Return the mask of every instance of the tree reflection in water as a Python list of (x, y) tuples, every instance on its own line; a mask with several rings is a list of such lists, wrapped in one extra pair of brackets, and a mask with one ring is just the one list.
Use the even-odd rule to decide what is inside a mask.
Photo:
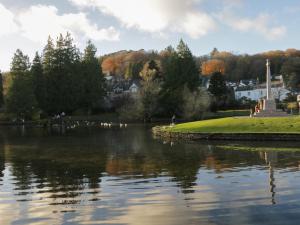
[[(11, 129), (0, 129), (1, 144), (0, 149), (0, 189), (3, 185), (7, 192), (0, 192), (0, 196), (8, 200), (12, 206), (20, 209), (20, 215), (6, 219), (21, 222), (31, 217), (37, 220), (51, 218), (48, 222), (65, 223), (72, 221), (80, 223), (86, 220), (91, 221), (106, 221), (107, 223), (134, 224), (130, 212), (136, 216), (136, 210), (153, 209), (160, 209), (152, 215), (157, 217), (157, 224), (169, 223), (174, 224), (184, 223), (197, 224), (200, 220), (204, 223), (213, 222), (210, 218), (211, 214), (222, 222), (221, 216), (225, 213), (227, 220), (232, 222), (235, 213), (242, 209), (248, 211), (259, 205), (267, 205), (266, 200), (270, 200), (271, 191), (271, 204), (276, 204), (275, 193), (275, 171), (288, 170), (298, 171), (298, 164), (300, 157), (300, 153), (278, 152), (224, 150), (219, 143), (199, 143), (189, 144), (183, 143), (163, 144), (162, 141), (152, 139), (149, 129), (142, 126), (137, 126), (129, 129), (102, 129), (76, 130), (63, 136), (57, 135), (50, 135), (40, 130), (26, 128), (25, 130)], [(56, 220), (57, 215), (49, 216), (53, 214), (70, 212), (71, 217), (59, 217), (60, 221)], [(168, 221), (159, 213), (164, 211), (168, 215), (178, 219)], [(10, 213), (3, 209), (4, 201), (0, 201), (0, 213)], [(276, 180), (283, 184), (285, 178), (278, 174)], [(269, 179), (269, 189), (264, 184)], [(294, 196), (292, 192), (290, 196), (286, 196), (287, 200)], [(150, 223), (147, 219), (143, 218), (145, 224)], [(37, 210), (36, 215), (31, 211)], [(2, 179), (7, 176), (6, 182)]]

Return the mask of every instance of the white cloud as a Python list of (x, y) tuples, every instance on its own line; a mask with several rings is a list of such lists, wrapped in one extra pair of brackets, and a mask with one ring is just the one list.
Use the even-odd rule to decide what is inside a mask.
[(18, 27), (14, 20), (14, 16), (12, 12), (11, 12), (0, 3), (0, 36), (8, 35), (14, 33), (18, 31)]
[(100, 29), (95, 23), (90, 22), (85, 13), (81, 13), (73, 14), (73, 13), (58, 15), (58, 10), (55, 6), (37, 5), (33, 6), (18, 13), (13, 13), (0, 4), (0, 37), (5, 35), (16, 34), (27, 38), (32, 41), (45, 43), (49, 35), (57, 36), (61, 33), (71, 32), (76, 38), (84, 38), (99, 41), (115, 41), (119, 40), (119, 32), (113, 27), (104, 28)]
[(58, 10), (55, 6), (41, 5), (36, 5), (23, 9), (19, 11), (13, 12), (8, 9), (2, 4), (0, 2), (0, 41), (1, 39), (0, 48), (0, 70), (9, 70), (9, 64), (13, 55), (13, 52), (18, 48), (22, 49), (27, 54), (32, 57), (36, 50), (41, 50), (45, 44), (49, 35), (55, 38), (60, 33), (66, 34), (66, 32), (70, 32), (79, 47), (83, 47), (86, 44), (87, 38), (95, 41), (115, 41), (119, 40), (120, 33), (113, 27), (99, 28), (96, 23), (91, 22), (85, 13), (69, 13), (59, 14)]
[(206, 35), (214, 26), (214, 22), (212, 20), (208, 15), (199, 13), (192, 13), (188, 15), (187, 16), (185, 20), (183, 20), (182, 25), (183, 30), (190, 36), (195, 39), (198, 37)]
[(53, 6), (37, 5), (36, 6), (32, 6), (27, 10), (20, 13), (17, 17), (21, 29), (22, 35), (31, 40), (37, 42), (42, 42), (44, 43), (48, 35), (56, 36), (60, 33), (70, 32), (75, 38), (83, 36), (87, 38), (99, 41), (104, 40), (111, 41), (115, 41), (119, 39), (119, 33), (112, 27), (105, 29), (99, 29), (97, 25), (90, 22), (84, 13), (71, 14), (65, 14), (59, 15), (56, 7)]
[(222, 22), (236, 30), (244, 32), (250, 32), (254, 31), (262, 35), (267, 39), (270, 40), (274, 40), (279, 39), (285, 36), (286, 34), (286, 27), (284, 26), (275, 26), (271, 24), (272, 20), (272, 17), (268, 14), (261, 14), (255, 18), (249, 19), (251, 18), (241, 18), (237, 16), (234, 15), (231, 11), (227, 11), (225, 10), (217, 16), (220, 20)]
[(199, 38), (215, 28), (214, 20), (207, 14), (198, 10), (197, 11), (199, 0), (137, 0), (81, 0), (68, 0), (72, 3), (81, 8), (89, 7), (98, 9), (102, 13), (115, 17), (122, 23), (122, 25), (128, 28), (134, 28), (143, 31), (154, 33), (162, 33), (172, 31), (180, 32), (187, 34), (193, 38)]

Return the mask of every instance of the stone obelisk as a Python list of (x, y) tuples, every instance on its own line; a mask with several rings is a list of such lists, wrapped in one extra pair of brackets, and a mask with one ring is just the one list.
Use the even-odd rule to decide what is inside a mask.
[(276, 108), (276, 104), (272, 91), (271, 86), (272, 88), (271, 81), (271, 75), (270, 62), (268, 59), (266, 65), (267, 66), (266, 81), (266, 97), (263, 101), (263, 109), (258, 111), (254, 113), (254, 117), (282, 117), (289, 116), (287, 113), (281, 110), (277, 110)]
[(264, 105), (263, 110), (271, 112), (276, 111), (276, 103), (274, 98), (272, 94), (271, 87), (271, 75), (270, 62), (268, 58), (266, 64), (267, 68), (266, 79), (266, 99), (264, 101)]
[(273, 99), (272, 93), (271, 90), (271, 75), (270, 62), (268, 58), (267, 61), (267, 65), (266, 63), (267, 69), (266, 80), (266, 84), (267, 94), (266, 99), (269, 100)]

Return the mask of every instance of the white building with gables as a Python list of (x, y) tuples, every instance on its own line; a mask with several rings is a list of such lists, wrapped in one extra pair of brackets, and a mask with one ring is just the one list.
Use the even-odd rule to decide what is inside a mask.
[[(235, 98), (238, 100), (245, 97), (255, 101), (257, 101), (266, 97), (267, 93), (266, 92), (266, 84), (264, 83), (265, 84), (250, 85), (246, 85), (238, 86), (234, 88), (235, 92)], [(277, 99), (281, 101), (285, 99), (290, 92), (285, 86), (282, 76), (277, 76), (273, 82), (272, 80), (272, 85), (271, 90), (273, 95), (275, 99)]]

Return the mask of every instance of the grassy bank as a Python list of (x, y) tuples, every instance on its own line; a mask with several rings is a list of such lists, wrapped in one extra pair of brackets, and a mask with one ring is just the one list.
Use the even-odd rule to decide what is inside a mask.
[(249, 110), (227, 110), (225, 111), (209, 112), (205, 112), (203, 116), (203, 119), (207, 120), (208, 119), (213, 119), (229, 117), (247, 116), (249, 116), (250, 112)]
[(180, 132), (185, 133), (189, 132), (200, 133), (300, 133), (300, 116), (295, 116), (293, 117), (271, 118), (258, 118), (240, 117), (236, 117), (217, 119), (207, 120), (195, 122), (179, 124), (171, 128), (166, 128), (172, 132)]

